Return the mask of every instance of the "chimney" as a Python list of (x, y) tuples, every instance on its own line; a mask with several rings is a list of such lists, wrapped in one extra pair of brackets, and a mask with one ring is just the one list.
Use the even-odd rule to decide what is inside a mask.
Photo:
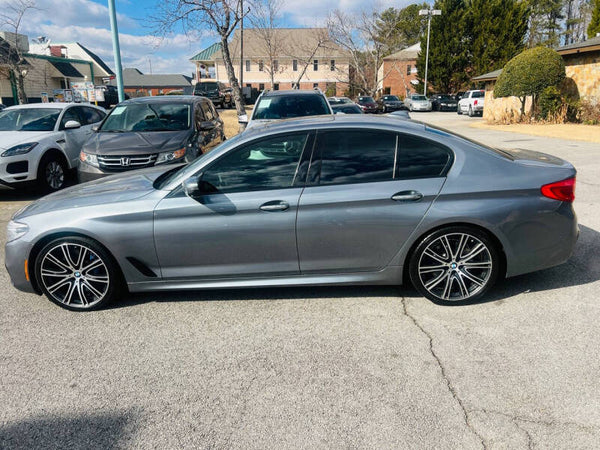
[(50, 48), (50, 52), (51, 56), (65, 58), (67, 58), (67, 49), (65, 46), (57, 45), (52, 45), (48, 48)]

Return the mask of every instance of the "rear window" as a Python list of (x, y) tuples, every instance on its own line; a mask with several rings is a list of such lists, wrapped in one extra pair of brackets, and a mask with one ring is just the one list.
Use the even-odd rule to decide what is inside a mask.
[(485, 92), (483, 91), (474, 91), (471, 96), (473, 98), (481, 98), (485, 96)]
[(428, 99), (423, 95), (413, 95), (412, 98), (412, 100), (420, 101), (424, 101)]
[(261, 97), (254, 110), (253, 119), (270, 120), (300, 117), (330, 114), (330, 110), (324, 97), (320, 95), (308, 95), (277, 96), (273, 96)]
[(395, 151), (396, 145), (396, 134), (389, 132), (362, 130), (348, 130), (330, 131), (319, 133), (317, 141), (317, 150), (321, 156), (320, 185), (327, 185), (349, 183), (360, 183), (393, 180)]
[(203, 82), (196, 84), (195, 90), (198, 91), (202, 91), (217, 90), (218, 86), (217, 82)]

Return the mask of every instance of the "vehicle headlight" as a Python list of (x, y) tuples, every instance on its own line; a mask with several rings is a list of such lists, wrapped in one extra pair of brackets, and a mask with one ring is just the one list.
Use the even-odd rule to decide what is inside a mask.
[(25, 235), (29, 230), (28, 225), (18, 222), (12, 220), (8, 222), (6, 234), (7, 243), (18, 239)]
[(178, 150), (174, 151), (159, 153), (155, 164), (159, 164), (164, 163), (171, 162), (181, 158), (185, 156), (186, 151), (185, 147)]
[(94, 167), (99, 167), (97, 156), (97, 155), (86, 153), (82, 151), (80, 153), (80, 161), (85, 163)]
[(17, 145), (10, 148), (2, 153), (1, 156), (4, 157), (20, 155), (25, 154), (31, 151), (34, 147), (38, 145), (37, 141), (32, 143), (26, 143)]

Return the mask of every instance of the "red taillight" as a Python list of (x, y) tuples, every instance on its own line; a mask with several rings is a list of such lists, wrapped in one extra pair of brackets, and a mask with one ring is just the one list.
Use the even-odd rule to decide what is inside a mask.
[(478, 104), (478, 100), (474, 100), (474, 105), (477, 105)]
[(562, 201), (569, 202), (573, 202), (575, 198), (575, 188), (576, 178), (574, 177), (565, 180), (553, 183), (548, 184), (541, 187), (541, 193), (546, 197), (557, 200)]

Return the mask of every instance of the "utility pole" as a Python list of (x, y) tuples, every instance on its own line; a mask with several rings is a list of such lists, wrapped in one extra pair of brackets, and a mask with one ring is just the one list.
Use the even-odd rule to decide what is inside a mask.
[(120, 49), (116, 16), (115, 0), (108, 0), (109, 13), (112, 37), (113, 50), (117, 85), (119, 102), (125, 101), (124, 95), (121, 60)]
[(243, 98), (243, 71), (244, 67), (243, 52), (243, 42), (244, 20), (244, 15), (243, 0), (240, 0), (241, 21), (240, 22), (240, 75), (239, 77), (240, 89)]
[(428, 59), (429, 49), (430, 35), (431, 17), (435, 15), (441, 15), (443, 11), (432, 9), (423, 9), (419, 11), (419, 16), (427, 15), (428, 17), (427, 43), (426, 54), (425, 79), (424, 77), (424, 90), (423, 95), (427, 96), (427, 87), (428, 65)]

